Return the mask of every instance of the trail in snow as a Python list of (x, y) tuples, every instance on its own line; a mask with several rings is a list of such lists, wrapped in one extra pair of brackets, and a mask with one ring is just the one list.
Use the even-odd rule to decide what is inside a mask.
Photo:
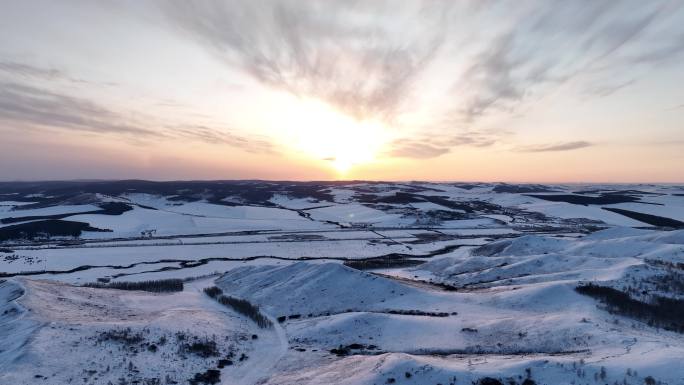
[[(262, 314), (268, 318), (273, 324), (273, 329), (261, 329), (254, 325), (254, 333), (260, 336), (254, 345), (254, 350), (249, 358), (245, 361), (232, 369), (229, 374), (225, 369), (222, 375), (222, 384), (229, 385), (253, 385), (258, 383), (262, 380), (267, 379), (281, 358), (286, 355), (289, 347), (289, 343), (285, 330), (274, 317), (262, 311)], [(214, 308), (223, 313), (227, 313), (231, 310), (204, 295), (203, 289), (213, 285), (214, 277), (205, 279), (193, 281), (186, 285), (186, 291), (190, 290), (199, 295), (198, 302), (206, 301)], [(248, 322), (253, 323), (249, 319)]]

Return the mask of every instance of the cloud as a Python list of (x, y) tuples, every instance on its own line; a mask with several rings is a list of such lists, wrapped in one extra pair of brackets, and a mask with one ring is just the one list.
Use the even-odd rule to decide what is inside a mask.
[(388, 153), (389, 156), (402, 158), (423, 159), (427, 159), (437, 157), (447, 153), (450, 151), (450, 147), (440, 146), (425, 142), (407, 139), (394, 141), (391, 146), (392, 148)]
[(0, 120), (24, 126), (31, 125), (89, 132), (102, 133), (111, 133), (144, 136), (161, 136), (158, 132), (124, 122), (116, 113), (87, 100), (36, 87), (27, 84), (0, 82)]
[(0, 60), (0, 78), (8, 75), (10, 80), (15, 80), (19, 77), (36, 80), (44, 81), (44, 80), (57, 82), (58, 81), (64, 81), (74, 83), (79, 83), (100, 86), (117, 86), (117, 83), (109, 82), (95, 82), (78, 78), (72, 76), (62, 69), (42, 67), (22, 62), (7, 60)]
[(565, 142), (546, 144), (539, 144), (519, 147), (515, 150), (518, 152), (552, 152), (567, 151), (579, 149), (589, 147), (594, 145), (590, 142), (584, 141), (573, 141), (569, 142)]
[(170, 134), (182, 139), (198, 140), (207, 143), (214, 144), (227, 145), (238, 148), (251, 153), (263, 153), (276, 154), (275, 146), (267, 140), (254, 137), (244, 136), (238, 135), (234, 133), (199, 125), (189, 126), (178, 127), (170, 129)]
[(457, 135), (441, 139), (441, 142), (451, 147), (462, 146), (469, 146), (482, 148), (491, 146), (498, 142), (501, 138), (509, 133), (503, 130), (496, 132), (478, 131), (480, 132), (473, 131), (463, 132)]
[(454, 147), (465, 146), (482, 148), (489, 147), (497, 143), (501, 137), (501, 133), (484, 131), (479, 132), (473, 131), (468, 131), (452, 136), (439, 136), (416, 138), (404, 138), (396, 140), (390, 144), (390, 149), (386, 155), (394, 157), (421, 159), (427, 159), (437, 157), (450, 152)]
[(635, 83), (635, 79), (631, 79), (626, 81), (616, 82), (609, 82), (600, 84), (593, 84), (585, 88), (584, 93), (588, 96), (593, 96), (604, 97), (609, 96), (620, 90), (629, 86)]
[(63, 71), (52, 68), (43, 68), (23, 63), (12, 61), (0, 61), (0, 72), (4, 72), (8, 74), (16, 76), (34, 77), (49, 79), (69, 78)]
[[(141, 143), (147, 140), (190, 140), (219, 145), (226, 145), (254, 153), (275, 153), (275, 147), (265, 139), (240, 135), (224, 130), (220, 130), (200, 125), (171, 126), (167, 125), (159, 125), (154, 128), (146, 127), (127, 120), (124, 115), (84, 99), (33, 86), (28, 84), (0, 82), (0, 122), (28, 129), (39, 127), (91, 133), (115, 135)], [(149, 121), (156, 120), (149, 117)]]
[[(629, 43), (638, 39), (662, 15), (664, 7), (656, 4), (636, 7), (617, 2), (593, 2), (577, 1), (558, 4), (542, 3), (516, 22), (510, 29), (485, 45), (463, 76), (460, 84), (464, 85), (471, 96), (465, 105), (453, 111), (466, 123), (471, 123), (480, 117), (495, 111), (511, 111), (526, 100), (541, 97), (581, 74), (595, 72), (602, 61), (608, 59)], [(595, 96), (606, 96), (630, 83), (604, 85), (594, 91)], [(607, 68), (613, 76), (616, 71), (629, 66), (635, 59), (619, 59)], [(654, 53), (646, 55), (654, 57)]]
[(176, 27), (208, 48), (226, 62), (240, 68), (263, 84), (301, 96), (320, 99), (357, 118), (389, 119), (398, 111), (420, 76), (433, 60), (443, 42), (446, 23), (442, 2), (430, 4), (416, 3), (397, 6), (392, 2), (379, 2), (223, 1), (190, 2), (185, 0), (166, 3), (165, 10)]
[[(525, 95), (525, 88), (530, 86), (530, 82), (527, 82), (523, 79), (516, 79), (514, 72), (521, 65), (522, 61), (515, 58), (512, 45), (513, 34), (501, 38), (490, 47), (479, 55), (465, 74), (470, 84), (477, 83), (469, 88), (474, 91), (471, 98), (461, 110), (465, 121), (471, 122), (503, 102), (512, 102), (519, 101)], [(540, 71), (545, 72), (547, 68)]]
[(627, 61), (635, 65), (652, 65), (661, 64), (665, 62), (680, 58), (684, 53), (684, 32), (683, 32), (676, 35), (656, 41), (646, 49), (626, 56)]

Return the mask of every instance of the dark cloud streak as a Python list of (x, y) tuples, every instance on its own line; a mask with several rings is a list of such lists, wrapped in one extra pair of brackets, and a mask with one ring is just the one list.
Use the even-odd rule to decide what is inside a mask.
[(569, 151), (589, 147), (593, 145), (592, 143), (585, 141), (574, 141), (570, 142), (566, 142), (547, 144), (540, 144), (520, 147), (515, 150), (521, 152), (552, 152)]
[(420, 159), (427, 159), (437, 157), (449, 153), (453, 148), (463, 146), (470, 147), (483, 148), (492, 146), (498, 142), (507, 133), (498, 132), (474, 131), (470, 131), (451, 136), (439, 136), (419, 138), (405, 138), (396, 140), (391, 143), (388, 155), (394, 157)]
[(197, 140), (212, 144), (227, 145), (232, 147), (239, 148), (247, 152), (254, 153), (261, 153), (276, 154), (275, 146), (267, 140), (238, 135), (233, 133), (215, 129), (210, 127), (198, 125), (192, 126), (187, 126), (172, 128), (169, 131), (175, 136), (181, 138), (185, 138), (193, 140)]
[(0, 61), (0, 72), (4, 72), (15, 76), (34, 77), (49, 79), (53, 79), (68, 78), (68, 77), (63, 71), (52, 68), (48, 68), (48, 69), (35, 66), (24, 63), (13, 61)]

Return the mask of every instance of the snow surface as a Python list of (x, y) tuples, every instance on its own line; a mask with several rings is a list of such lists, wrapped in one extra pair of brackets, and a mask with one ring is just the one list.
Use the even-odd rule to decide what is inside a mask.
[[(233, 353), (232, 364), (221, 369), (222, 384), (472, 384), (487, 376), (521, 385), (528, 375), (538, 384), (643, 384), (648, 375), (665, 384), (684, 384), (684, 336), (632, 318), (609, 313), (598, 301), (575, 292), (576, 285), (591, 282), (622, 289), (640, 281), (649, 292), (681, 299), (684, 294), (661, 289), (655, 284), (667, 274), (679, 274), (684, 262), (684, 230), (665, 231), (602, 208), (614, 207), (683, 220), (684, 197), (672, 195), (684, 191), (679, 186), (641, 185), (548, 185), (563, 194), (590, 190), (629, 191), (644, 202), (586, 206), (538, 199), (522, 193), (497, 193), (491, 183), (467, 189), (448, 183), (354, 183), (326, 188), (334, 202), (276, 194), (263, 204), (222, 205), (199, 199), (188, 202), (173, 196), (132, 193), (115, 196), (93, 194), (94, 200), (128, 202), (134, 209), (119, 215), (80, 215), (68, 217), (112, 232), (87, 232), (77, 239), (12, 240), (0, 244), (0, 384), (98, 384), (169, 379), (184, 384), (198, 373), (218, 368), (218, 360)], [(171, 278), (186, 279), (184, 292), (160, 294), (73, 286), (98, 280), (133, 281)], [(225, 294), (250, 301), (275, 325), (261, 330), (251, 319), (203, 295), (202, 288), (217, 284)], [(373, 205), (360, 201), (359, 196), (393, 197), (397, 192), (442, 197), (470, 208), (454, 210), (429, 202)], [(62, 205), (30, 210), (12, 210), (25, 202), (0, 201), (0, 217), (59, 214), (98, 210), (96, 205)], [(220, 356), (203, 357), (183, 351), (178, 332), (190, 339), (216, 339)], [(108, 332), (128, 329), (144, 338), (131, 346), (105, 337)], [(344, 264), (381, 258), (375, 269), (358, 270)], [(453, 212), (458, 220), (424, 219), (436, 210)], [(392, 266), (392, 262), (410, 260), (410, 266)]]

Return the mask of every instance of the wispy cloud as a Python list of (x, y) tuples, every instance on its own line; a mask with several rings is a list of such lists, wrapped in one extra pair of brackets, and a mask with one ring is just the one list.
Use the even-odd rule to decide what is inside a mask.
[(401, 158), (426, 159), (437, 157), (445, 154), (450, 151), (450, 147), (446, 146), (440, 146), (424, 141), (405, 139), (395, 141), (391, 144), (391, 148), (388, 153), (389, 156)]
[(0, 60), (0, 77), (4, 77), (15, 80), (19, 77), (31, 80), (50, 81), (56, 82), (61, 81), (94, 85), (101, 86), (115, 86), (118, 84), (111, 82), (99, 82), (91, 81), (75, 77), (71, 75), (65, 70), (51, 67), (44, 67), (18, 61), (10, 60)]
[[(275, 146), (265, 139), (237, 134), (228, 130), (222, 130), (200, 125), (178, 125), (172, 126), (159, 124), (151, 128), (126, 119), (125, 114), (109, 109), (85, 99), (22, 83), (0, 82), (0, 122), (4, 122), (6, 127), (18, 127), (29, 129), (38, 127), (87, 133), (114, 135), (140, 143), (153, 140), (190, 140), (219, 145), (226, 145), (255, 153), (275, 153)], [(156, 121), (151, 117), (149, 121)]]
[[(579, 75), (599, 70), (601, 62), (613, 56), (629, 43), (639, 39), (644, 32), (662, 15), (666, 7), (654, 4), (632, 8), (621, 2), (594, 2), (579, 1), (560, 3), (541, 3), (511, 28), (484, 46), (459, 83), (468, 90), (470, 97), (464, 105), (455, 107), (451, 112), (460, 116), (463, 122), (472, 123), (477, 119), (492, 112), (506, 112), (514, 110), (523, 102), (540, 98)], [(606, 96), (630, 84), (631, 82), (609, 83), (592, 90), (595, 96)], [(634, 62), (638, 58), (622, 59), (612, 62), (610, 67), (611, 75)], [(658, 52), (644, 53), (644, 61), (651, 61), (661, 54), (665, 56), (675, 54), (671, 48)], [(458, 88), (456, 92), (462, 92), (462, 88)]]
[(39, 67), (25, 63), (14, 61), (5, 60), (0, 62), (0, 72), (4, 72), (8, 74), (16, 76), (35, 77), (50, 79), (69, 78), (63, 71), (52, 68), (45, 68)]
[(390, 144), (390, 148), (387, 153), (388, 156), (404, 158), (427, 159), (437, 157), (449, 153), (453, 148), (462, 146), (482, 148), (493, 146), (505, 135), (503, 132), (483, 131), (466, 131), (455, 135), (448, 136), (438, 135), (430, 137), (403, 138), (396, 140)]
[(594, 144), (586, 141), (572, 141), (570, 142), (551, 143), (543, 144), (538, 144), (518, 147), (515, 151), (522, 152), (552, 152), (569, 151), (589, 147)]
[(611, 95), (618, 91), (631, 85), (635, 83), (635, 79), (632, 79), (624, 81), (610, 82), (603, 83), (593, 84), (585, 88), (584, 93), (588, 96), (593, 96), (606, 97)]
[(635, 64), (656, 64), (679, 58), (684, 54), (684, 33), (681, 33), (677, 36), (675, 36), (660, 42), (658, 44), (647, 50), (628, 56), (628, 60)]
[(127, 123), (123, 121), (120, 116), (114, 112), (87, 100), (42, 88), (38, 88), (28, 84), (14, 83), (0, 83), (0, 120), (25, 127), (33, 126), (48, 127), (88, 132), (151, 136), (161, 136), (156, 131)]
[(172, 135), (185, 139), (197, 140), (212, 144), (227, 145), (238, 148), (251, 153), (264, 153), (273, 154), (277, 153), (275, 146), (268, 140), (261, 138), (240, 135), (224, 130), (220, 130), (206, 126), (194, 125), (173, 128), (168, 132)]
[(446, 3), (414, 3), (397, 7), (395, 3), (385, 2), (217, 1), (189, 2), (185, 1), (169, 2), (165, 9), (172, 21), (180, 28), (231, 65), (236, 65), (264, 84), (302, 96), (320, 99), (357, 118), (387, 118), (392, 116), (411, 93), (412, 87), (422, 73), (430, 64), (444, 41), (446, 24), (444, 9)]

